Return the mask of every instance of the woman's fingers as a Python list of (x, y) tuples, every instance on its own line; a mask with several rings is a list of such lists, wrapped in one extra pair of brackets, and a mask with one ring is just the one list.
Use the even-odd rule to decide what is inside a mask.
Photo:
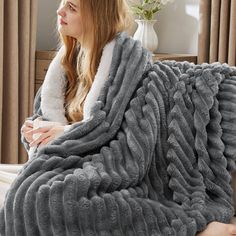
[(40, 147), (47, 144), (48, 143), (54, 139), (54, 137), (53, 136), (49, 136), (49, 137), (44, 139), (40, 144), (39, 147)]
[(25, 126), (28, 127), (34, 128), (33, 127), (33, 121), (29, 120), (26, 120), (25, 122)]
[(50, 137), (51, 134), (48, 132), (46, 133), (42, 133), (38, 138), (34, 140), (29, 144), (31, 147), (39, 144), (40, 143), (46, 138)]
[(32, 129), (32, 128), (25, 126), (23, 126), (21, 130), (21, 133), (25, 133), (31, 131)]
[(33, 123), (30, 121), (24, 121), (26, 122), (22, 125), (21, 129), (21, 133), (28, 132), (26, 131), (32, 130), (33, 126)]
[(27, 133), (27, 134), (31, 134), (31, 135), (39, 133), (44, 133), (49, 131), (52, 127), (53, 126), (44, 126), (46, 127), (41, 127), (34, 129), (29, 130)]
[[(31, 145), (29, 146), (34, 146), (39, 144), (43, 142), (43, 144), (45, 144), (52, 140), (55, 138), (56, 138), (61, 135), (64, 131), (64, 126), (60, 125), (53, 125), (55, 126), (50, 126), (40, 127), (27, 132), (27, 134), (31, 135), (39, 133), (41, 135), (29, 144)], [(44, 140), (47, 139), (49, 139), (48, 140)]]
[[(22, 135), (26, 140), (29, 144), (30, 143), (33, 141), (33, 135), (34, 133), (38, 133), (47, 132), (49, 129), (50, 128), (46, 129), (35, 129), (34, 131), (33, 127), (34, 121), (30, 120), (25, 120), (24, 124), (22, 125), (21, 130), (20, 129)], [(36, 120), (43, 120), (41, 119), (43, 118), (40, 117), (36, 118)]]
[(29, 120), (26, 120), (21, 128), (21, 133), (24, 138), (25, 138), (28, 143), (32, 142), (33, 139), (31, 134), (26, 133), (30, 131), (33, 129), (33, 121)]
[(32, 140), (33, 141), (29, 144), (30, 146), (30, 147), (39, 145), (39, 146), (47, 144), (49, 141), (53, 140), (54, 136), (51, 135), (47, 133), (43, 133), (45, 134), (41, 134), (39, 138)]
[(34, 140), (33, 139), (32, 135), (24, 135), (24, 137), (28, 143), (30, 143)]

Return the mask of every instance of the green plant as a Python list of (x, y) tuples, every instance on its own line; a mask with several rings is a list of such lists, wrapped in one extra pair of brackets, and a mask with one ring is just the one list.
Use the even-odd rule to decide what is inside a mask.
[(140, 0), (140, 2), (139, 4), (135, 4), (131, 5), (131, 9), (133, 13), (139, 17), (139, 19), (150, 20), (152, 20), (154, 16), (154, 14), (162, 9), (163, 5), (164, 5), (170, 1), (172, 2), (174, 0)]

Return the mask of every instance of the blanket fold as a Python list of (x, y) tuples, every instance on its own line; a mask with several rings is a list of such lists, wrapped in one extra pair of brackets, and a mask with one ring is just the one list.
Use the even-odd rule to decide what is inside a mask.
[[(209, 222), (216, 221), (228, 223), (234, 214), (232, 198), (231, 173), (235, 171), (236, 145), (236, 68), (220, 63), (196, 65), (186, 62), (167, 61), (151, 63), (149, 53), (141, 47), (140, 43), (128, 37), (125, 33), (117, 34), (109, 76), (91, 112), (91, 118), (87, 121), (74, 123), (71, 129), (48, 145), (39, 150), (24, 166), (9, 190), (6, 197), (4, 206), (0, 212), (0, 234), (4, 236), (47, 235), (65, 236), (82, 235), (118, 235), (141, 235), (168, 235), (191, 236), (204, 229)], [(35, 112), (31, 119), (43, 115), (39, 91), (35, 99)]]

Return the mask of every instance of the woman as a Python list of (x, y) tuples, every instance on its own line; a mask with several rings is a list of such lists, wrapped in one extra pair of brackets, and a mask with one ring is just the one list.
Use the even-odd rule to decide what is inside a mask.
[[(66, 116), (69, 123), (81, 121), (83, 117), (83, 104), (85, 103), (85, 99), (91, 87), (99, 65), (103, 49), (106, 46), (112, 45), (109, 50), (112, 50), (114, 46), (114, 38), (117, 33), (122, 31), (129, 26), (129, 15), (126, 14), (127, 7), (125, 3), (119, 0), (114, 6), (114, 2), (108, 2), (106, 7), (112, 11), (105, 11), (106, 15), (102, 18), (92, 14), (93, 8), (103, 8), (103, 3), (101, 2), (88, 4), (83, 2), (79, 3), (75, 1), (62, 1), (61, 6), (58, 10), (58, 30), (61, 36), (62, 42), (65, 47), (66, 51), (63, 57), (62, 64), (68, 76), (68, 85), (66, 93)], [(26, 132), (32, 130), (32, 122), (28, 121), (27, 120), (22, 130), (31, 147), (40, 143), (42, 145), (47, 143), (56, 137), (54, 136), (61, 133), (65, 130), (63, 126), (59, 126), (51, 128), (44, 128), (34, 132), (44, 133), (38, 140), (33, 141), (32, 136), (32, 132)], [(109, 70), (109, 63), (105, 63), (103, 62), (105, 69)], [(94, 22), (101, 27), (99, 29), (90, 22)], [(113, 9), (118, 8), (120, 12), (114, 13)], [(86, 11), (79, 13), (81, 8), (82, 8)], [(99, 76), (103, 76), (104, 72), (102, 72)], [(78, 44), (80, 49), (78, 54)], [(101, 85), (98, 84), (100, 89)], [(78, 83), (80, 87), (78, 89)], [(78, 96), (75, 96), (76, 92)]]
[[(65, 93), (65, 101), (64, 106), (67, 123), (60, 122), (60, 124), (41, 127), (34, 129), (32, 121), (26, 120), (22, 128), (22, 134), (30, 147), (40, 147), (47, 144), (67, 131), (73, 123), (83, 121), (89, 118), (90, 109), (97, 98), (103, 84), (107, 78), (111, 62), (111, 58), (115, 42), (116, 35), (126, 29), (130, 20), (125, 0), (88, 0), (84, 1), (74, 0), (63, 0), (57, 12), (58, 16), (58, 28), (63, 45), (58, 55), (62, 55), (61, 63), (66, 74), (68, 81)], [(204, 231), (198, 233), (197, 236), (225, 236), (236, 235), (236, 226), (230, 224), (226, 224), (214, 221), (208, 224)], [(38, 138), (33, 139), (34, 134), (41, 134)]]

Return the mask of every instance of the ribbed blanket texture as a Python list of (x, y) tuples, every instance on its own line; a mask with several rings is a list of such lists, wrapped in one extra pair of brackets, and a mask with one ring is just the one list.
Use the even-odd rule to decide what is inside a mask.
[[(196, 65), (192, 63), (169, 61), (150, 63), (150, 53), (141, 47), (140, 43), (128, 37), (124, 32), (117, 35), (109, 76), (91, 112), (91, 119), (73, 124), (73, 128), (40, 150), (24, 165), (7, 194), (4, 206), (0, 212), (0, 236), (112, 236), (158, 236), (165, 235), (192, 236), (204, 229), (209, 222), (216, 221), (228, 223), (234, 214), (231, 180), (231, 173), (235, 170), (236, 148), (236, 68), (220, 63)], [(31, 119), (42, 115), (40, 108), (40, 89), (35, 99), (35, 112)]]

